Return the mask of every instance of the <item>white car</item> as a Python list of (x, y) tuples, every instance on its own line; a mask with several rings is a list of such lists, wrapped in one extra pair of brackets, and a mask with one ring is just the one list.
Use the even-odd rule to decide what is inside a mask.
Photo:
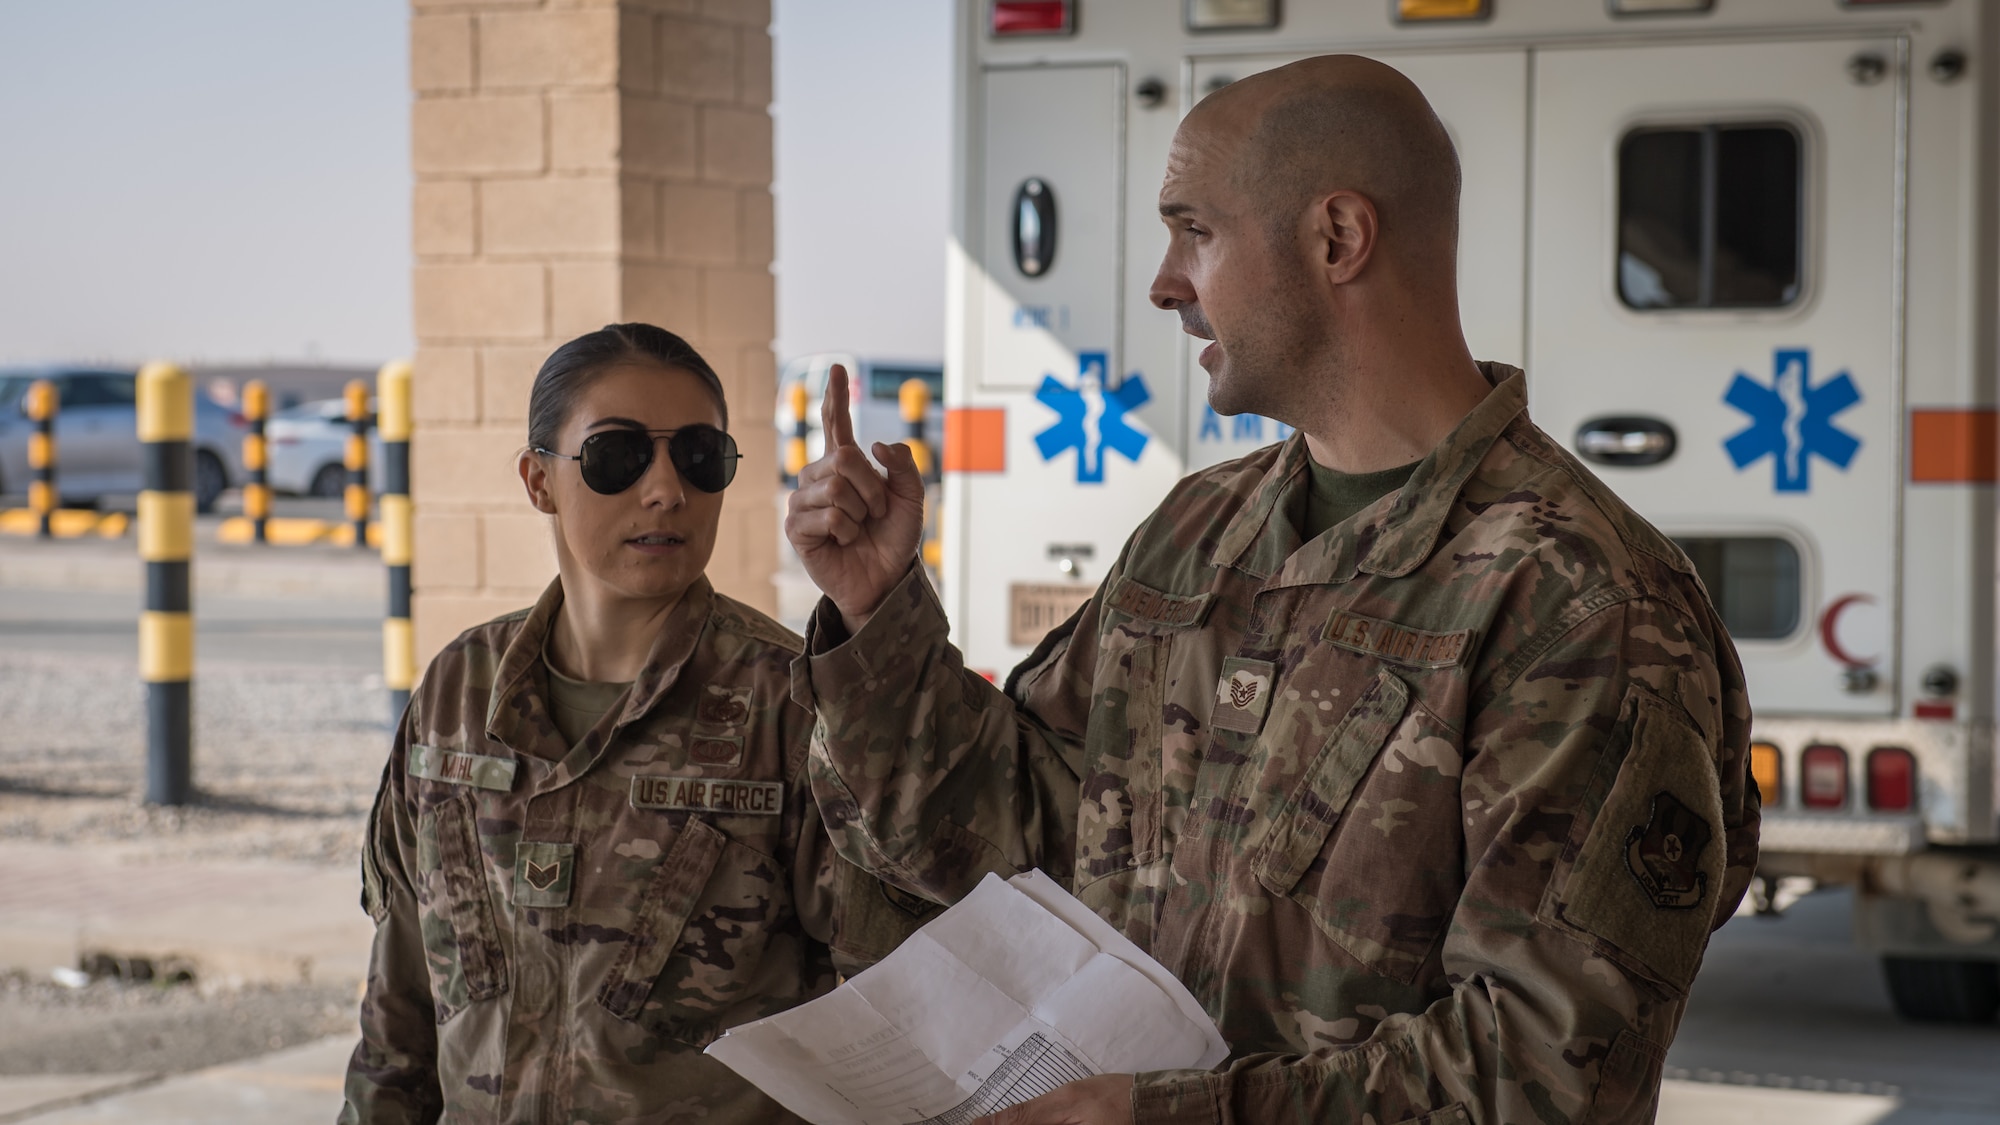
[[(309, 402), (272, 413), (266, 425), (269, 484), (275, 492), (322, 497), (342, 497), (348, 476), (344, 461), (347, 436), (352, 432), (343, 400), (334, 399)], [(370, 427), (368, 484), (372, 493), (379, 488), (381, 455), (380, 438)]]

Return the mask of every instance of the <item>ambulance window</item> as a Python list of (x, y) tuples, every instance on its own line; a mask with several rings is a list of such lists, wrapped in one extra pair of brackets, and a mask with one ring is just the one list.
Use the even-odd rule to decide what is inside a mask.
[(1799, 135), (1781, 123), (1634, 130), (1621, 140), (1619, 155), (1619, 236), (1617, 283), (1621, 301), (1635, 309), (1737, 308), (1783, 307), (1800, 296), (1802, 168)]
[(1798, 628), (1803, 600), (1799, 551), (1790, 541), (1775, 537), (1710, 537), (1706, 538), (1680, 538), (1675, 541), (1690, 558), (1731, 635), (1738, 640), (1778, 639), (1790, 636)]

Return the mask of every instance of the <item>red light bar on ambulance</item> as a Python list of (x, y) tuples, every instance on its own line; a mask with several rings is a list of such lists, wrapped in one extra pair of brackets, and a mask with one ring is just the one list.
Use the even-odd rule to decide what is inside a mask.
[(990, 30), (994, 37), (1029, 35), (1059, 35), (1072, 33), (1074, 26), (1074, 0), (992, 0)]

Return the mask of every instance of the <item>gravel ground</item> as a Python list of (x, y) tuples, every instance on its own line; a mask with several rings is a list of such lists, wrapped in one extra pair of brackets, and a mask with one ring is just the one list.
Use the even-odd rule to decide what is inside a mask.
[(195, 985), (124, 984), (101, 979), (77, 990), (14, 973), (0, 973), (0, 1075), (123, 1073), (174, 1073), (212, 1066), (355, 1030), (357, 998), (353, 987), (318, 985), (208, 989)]
[(170, 859), (279, 859), (347, 865), (357, 862), (359, 841), (390, 741), (381, 680), (336, 670), (204, 664), (195, 685), (195, 803), (175, 810), (142, 805), (146, 739), (144, 691), (133, 662), (95, 657), (0, 653), (0, 839), (69, 843), (147, 842), (154, 855)]

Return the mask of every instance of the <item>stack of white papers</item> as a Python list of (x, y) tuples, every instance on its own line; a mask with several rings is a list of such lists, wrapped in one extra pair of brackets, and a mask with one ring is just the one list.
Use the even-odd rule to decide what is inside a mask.
[(789, 1109), (817, 1125), (958, 1125), (1094, 1074), (1215, 1066), (1227, 1058), (1228, 1046), (1198, 1002), (1174, 976), (1040, 871), (1005, 880), (990, 874), (970, 895), (917, 932), (886, 959), (814, 1002), (729, 1031), (706, 1050)]

